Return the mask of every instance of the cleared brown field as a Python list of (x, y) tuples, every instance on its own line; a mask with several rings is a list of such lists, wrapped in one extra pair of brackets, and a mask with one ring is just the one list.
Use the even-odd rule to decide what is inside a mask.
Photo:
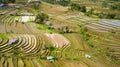
[(59, 34), (50, 34), (46, 33), (45, 35), (49, 38), (50, 38), (50, 39), (53, 44), (53, 46), (57, 47), (58, 48), (63, 48), (65, 46), (70, 46), (70, 43), (68, 39), (63, 36)]

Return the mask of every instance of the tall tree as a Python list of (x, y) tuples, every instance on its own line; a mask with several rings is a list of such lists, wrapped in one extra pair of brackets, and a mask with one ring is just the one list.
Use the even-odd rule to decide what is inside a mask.
[(86, 12), (86, 6), (82, 6), (81, 8), (81, 12)]
[(15, 3), (16, 0), (9, 0), (9, 2)]

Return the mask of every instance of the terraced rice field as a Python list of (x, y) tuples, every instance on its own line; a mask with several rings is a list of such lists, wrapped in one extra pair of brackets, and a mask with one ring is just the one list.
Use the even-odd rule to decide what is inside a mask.
[(63, 36), (58, 34), (47, 34), (46, 32), (46, 35), (49, 39), (50, 37), (51, 42), (52, 40), (53, 45), (59, 48), (62, 48), (70, 45), (70, 44), (69, 40), (66, 40), (68, 39)]
[[(79, 30), (72, 33), (67, 33), (61, 34), (57, 32), (51, 33), (49, 33), (45, 30), (39, 30), (36, 28), (40, 25), (34, 22), (35, 18), (33, 15), (36, 15), (33, 8), (27, 7), (25, 7), (22, 9), (9, 8), (5, 9), (0, 9), (0, 58), (0, 67), (115, 67), (119, 66), (107, 58), (104, 52), (105, 48), (112, 49), (111, 56), (115, 57), (115, 58), (118, 62), (120, 59), (120, 41), (118, 35), (119, 37), (120, 31), (120, 21), (118, 20), (114, 20), (96, 19), (83, 16), (81, 13), (72, 14), (66, 13), (64, 12), (68, 9), (67, 8), (62, 6), (56, 5), (47, 4), (46, 6), (46, 3), (40, 7), (45, 7), (40, 11), (47, 14), (53, 19), (49, 19), (56, 22), (51, 22), (55, 25), (59, 25), (61, 22), (61, 26), (64, 25), (70, 26), (74, 30)], [(118, 34), (116, 35), (111, 35), (106, 36), (105, 38), (100, 35), (88, 35), (91, 37), (90, 42), (92, 41), (93, 46), (95, 47), (90, 47), (88, 43), (82, 38), (82, 34), (80, 32), (81, 27), (79, 26), (86, 27), (87, 27), (88, 31), (87, 33), (93, 34), (93, 30), (96, 34), (99, 33), (103, 33), (110, 32)], [(47, 59), (48, 56), (54, 56), (55, 60), (52, 62), (48, 60)], [(10, 44), (11, 40), (15, 40), (13, 39), (17, 39), (17, 42)], [(23, 18), (23, 14), (27, 12), (26, 11), (30, 14), (33, 16), (29, 15), (25, 15)], [(93, 58), (86, 58), (85, 56), (87, 54), (89, 55)], [(52, 45), (54, 47), (52, 47), (48, 45)], [(85, 4), (85, 3), (86, 2), (82, 3)]]
[[(40, 49), (43, 44), (44, 46), (44, 44), (41, 39), (43, 38), (39, 35), (37, 37), (37, 33), (36, 36), (32, 35), (23, 34), (19, 35), (15, 34), (16, 35), (12, 35), (9, 37), (11, 38), (9, 39), (3, 40), (2, 38), (0, 46), (1, 52), (0, 50), (1, 56), (3, 54), (7, 54), (12, 53), (12, 52), (14, 48), (15, 47), (15, 50), (17, 48), (19, 50), (24, 52), (29, 55), (29, 53), (35, 55), (36, 55), (37, 51), (39, 54), (39, 50), (42, 50)], [(14, 38), (18, 38), (19, 41), (17, 41), (19, 42), (13, 45), (9, 45), (8, 46), (9, 40), (12, 39)], [(15, 46), (13, 47), (11, 46)]]
[[(14, 33), (36, 33), (36, 31), (35, 30), (33, 30), (33, 26), (36, 25), (33, 23), (32, 24), (27, 24), (27, 23), (23, 24), (22, 22), (27, 21), (27, 20), (24, 20), (22, 16), (9, 16), (9, 14), (12, 14), (10, 13), (7, 15), (3, 19), (1, 18), (2, 20), (1, 20), (1, 33), (14, 32)], [(17, 13), (18, 11), (16, 11), (12, 13)], [(17, 22), (14, 20), (17, 19)], [(31, 18), (28, 18), (28, 19), (31, 19)], [(35, 28), (34, 29), (35, 29)]]
[[(7, 12), (8, 11), (7, 9), (5, 14), (0, 17), (2, 20), (0, 22), (0, 26), (1, 24), (0, 28), (1, 28), (0, 32), (1, 34), (5, 34), (6, 33), (7, 38), (3, 39), (5, 38), (0, 38), (0, 63), (1, 67), (41, 67), (43, 63), (42, 63), (39, 61), (37, 61), (42, 59), (38, 58), (40, 59), (36, 59), (37, 55), (38, 57), (43, 55), (46, 56), (52, 55), (56, 55), (56, 57), (61, 57), (61, 52), (57, 51), (50, 52), (49, 50), (42, 50), (42, 47), (45, 46), (46, 42), (44, 37), (45, 35), (41, 33), (40, 32), (40, 31), (35, 28), (36, 26), (36, 24), (34, 23), (30, 23), (30, 24), (26, 22), (27, 23), (22, 24), (22, 19), (25, 17), (18, 16), (14, 16), (15, 13), (21, 13), (21, 11), (15, 10), (14, 10), (10, 12), (11, 13)], [(19, 39), (17, 43), (8, 45), (9, 41), (15, 38)], [(50, 64), (50, 62), (48, 61), (44, 61), (47, 62)], [(13, 14), (13, 16), (9, 15), (12, 14)], [(18, 19), (16, 22), (15, 19)], [(13, 9), (8, 9), (11, 10)], [(30, 18), (29, 19), (30, 21)], [(8, 33), (10, 34), (7, 34)]]
[(116, 32), (120, 32), (119, 28), (120, 30), (120, 21), (118, 20), (102, 20), (98, 23), (93, 23), (85, 26), (89, 29), (94, 29), (94, 31), (101, 32), (113, 32), (111, 31)]

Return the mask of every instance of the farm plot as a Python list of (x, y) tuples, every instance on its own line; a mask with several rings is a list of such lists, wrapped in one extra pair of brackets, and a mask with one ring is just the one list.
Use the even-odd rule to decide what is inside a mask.
[(0, 15), (5, 15), (3, 14), (10, 13), (8, 12), (14, 9), (12, 8), (4, 8), (6, 9), (2, 8), (4, 9), (0, 9)]
[(67, 58), (76, 59), (74, 58), (79, 58), (85, 54), (89, 49), (88, 47), (81, 38), (81, 36), (79, 34), (75, 33), (73, 34), (64, 34), (64, 36), (70, 40), (71, 44), (72, 45), (68, 48), (67, 48), (63, 51), (66, 51), (62, 53), (64, 53), (64, 57)]
[(80, 48), (78, 49), (84, 50), (84, 45), (83, 44), (85, 43), (83, 43), (81, 38), (79, 34), (65, 34), (64, 36), (70, 40), (71, 44), (71, 46), (75, 48), (75, 49)]
[(11, 8), (5, 10), (9, 12), (6, 12), (4, 15), (0, 16), (1, 21), (0, 19), (0, 23), (1, 27), (0, 25), (1, 29), (0, 31), (2, 32), (0, 33), (7, 33), (5, 32), (9, 29), (6, 28), (6, 25), (4, 21), (8, 20), (5, 18), (8, 18), (10, 14), (14, 13), (12, 12), (16, 12), (18, 11)]
[(61, 14), (65, 13), (66, 10), (67, 12), (67, 8), (65, 8), (62, 6), (57, 5), (53, 5), (46, 3), (48, 4), (42, 4), (41, 6), (41, 10), (43, 11), (40, 11), (48, 14), (51, 16), (61, 15)]
[(111, 52), (110, 54), (116, 57), (114, 58), (117, 60), (119, 60), (120, 58), (120, 43), (118, 41), (118, 43), (105, 40), (103, 42), (103, 39), (101, 43), (99, 44), (102, 44), (98, 47), (102, 48), (102, 47), (106, 48), (104, 47), (109, 48), (111, 49), (107, 49)]
[[(52, 63), (51, 62), (47, 60), (43, 60), (36, 58), (20, 58), (12, 57), (6, 58), (0, 57), (0, 65), (3, 67), (3, 66), (12, 67), (10, 66), (17, 67), (15, 66), (20, 67), (42, 67), (40, 66), (45, 67), (75, 67), (73, 66), (78, 67), (82, 67), (80, 66), (84, 67), (91, 66), (96, 66), (93, 62), (89, 61), (89, 63), (86, 64), (86, 62), (77, 60), (76, 61), (72, 60), (57, 60)], [(85, 59), (80, 59), (83, 60), (87, 60)], [(86, 61), (88, 62), (88, 60)]]
[[(10, 38), (3, 40), (5, 39), (0, 39), (2, 40), (0, 44), (0, 49), (1, 49), (0, 51), (0, 55), (7, 54), (11, 54), (15, 52), (13, 51), (20, 51), (21, 53), (21, 51), (27, 54), (28, 55), (35, 55), (39, 54), (41, 49), (42, 45), (44, 45), (44, 44), (41, 38), (42, 38), (41, 35), (35, 34), (37, 35), (31, 35), (23, 34), (25, 35), (20, 34), (22, 35), (12, 35), (8, 37)], [(13, 44), (15, 43), (10, 43), (15, 41), (13, 40), (16, 39), (17, 39), (17, 43)]]
[[(70, 16), (66, 14), (67, 8), (64, 8), (63, 6), (47, 4), (48, 5), (42, 5), (41, 8), (43, 8), (41, 12), (45, 12), (47, 14), (51, 15), (50, 18), (52, 17), (52, 20), (50, 21), (54, 21), (56, 22), (51, 22), (54, 27), (56, 26), (56, 28), (64, 26), (64, 24), (67, 28), (67, 25), (70, 29), (72, 26), (75, 31), (77, 27), (77, 32), (68, 33), (60, 34), (51, 34), (43, 32), (36, 30), (36, 26), (39, 24), (32, 23), (28, 21), (32, 21), (36, 18), (33, 16), (28, 16), (29, 15), (34, 15), (26, 12), (27, 10), (29, 13), (29, 10), (32, 12), (33, 11), (32, 8), (29, 9), (29, 6), (27, 7), (22, 7), (25, 9), (23, 10), (18, 11), (20, 10), (10, 9), (11, 11), (9, 14), (6, 10), (5, 14), (4, 12), (2, 12), (6, 15), (2, 15), (1, 14), (0, 19), (2, 19), (0, 23), (0, 28), (3, 30), (0, 30), (0, 33), (7, 32), (8, 32), (9, 35), (6, 37), (0, 36), (0, 67), (90, 67), (109, 67), (113, 65), (111, 64), (110, 64), (108, 60), (106, 60), (105, 56), (100, 56), (103, 54), (92, 55), (93, 51), (94, 53), (94, 47), (89, 48), (89, 47), (85, 41), (83, 41), (79, 32), (80, 31), (80, 27), (77, 25), (83, 25), (88, 26), (89, 29), (94, 30), (93, 28), (89, 28), (89, 26), (94, 27), (97, 31), (101, 30), (102, 31), (107, 31), (117, 29), (119, 29), (120, 25), (119, 21), (109, 21), (104, 20), (99, 23), (96, 23), (96, 22), (100, 21), (92, 18), (85, 17), (80, 15), (74, 15), (74, 14)], [(118, 60), (120, 59), (119, 55), (120, 55), (119, 50), (120, 52), (120, 48), (119, 43), (120, 42), (114, 43), (110, 41), (98, 40), (99, 41), (102, 43), (98, 43), (94, 42), (93, 44), (97, 45), (101, 48), (105, 47), (109, 47), (115, 50), (116, 51), (111, 54), (115, 55)], [(48, 56), (54, 56), (55, 58), (54, 62), (52, 64), (46, 57)], [(93, 57), (91, 58), (85, 58), (84, 54), (88, 53)], [(51, 47), (54, 49), (52, 50), (51, 51)], [(115, 30), (118, 32), (119, 32), (119, 30)], [(52, 45), (51, 44), (55, 46), (55, 47), (51, 46)], [(94, 3), (91, 5), (95, 5)], [(93, 40), (95, 39), (91, 39), (91, 41)], [(86, 4), (85, 1), (84, 4)], [(26, 14), (29, 14), (27, 15), (26, 17)], [(15, 43), (12, 42), (15, 41)], [(44, 31), (46, 30), (45, 28)], [(54, 48), (57, 47), (59, 48)], [(115, 67), (117, 66), (112, 66)]]
[(74, 14), (76, 15), (66, 14), (62, 16), (66, 18), (63, 18), (67, 20), (70, 22), (75, 24), (75, 23), (80, 26), (84, 26), (92, 23), (95, 23), (99, 22), (99, 19), (97, 19), (86, 17), (82, 15), (79, 13), (76, 14), (78, 15)]
[[(1, 32), (7, 31), (6, 32), (13, 32), (13, 33), (36, 33), (36, 29), (34, 28), (35, 24), (33, 22), (32, 25), (26, 22), (24, 24), (22, 22), (24, 22), (22, 18), (22, 16), (9, 16), (3, 19), (3, 22), (5, 22), (3, 24), (5, 23), (5, 25), (2, 25), (2, 23), (1, 23), (2, 26), (1, 26), (2, 28), (1, 29), (2, 29)], [(28, 21), (28, 19), (30, 19), (30, 18), (27, 18), (27, 21)], [(33, 25), (34, 24), (34, 25)], [(33, 25), (33, 26), (32, 25)], [(4, 26), (4, 27), (3, 26)], [(4, 28), (5, 27), (5, 28)], [(3, 31), (2, 31), (3, 30)]]
[(83, 62), (78, 60), (74, 61), (75, 60), (59, 60), (57, 61), (53, 62), (55, 63), (51, 63), (57, 65), (54, 67), (87, 67), (89, 65), (87, 65)]
[(89, 24), (84, 27), (88, 27), (86, 28), (91, 29), (98, 32), (111, 32), (112, 31), (119, 32), (119, 30), (116, 30), (120, 28), (120, 21), (116, 20), (102, 20), (98, 23), (95, 23)]
[(67, 39), (63, 36), (59, 34), (50, 34), (46, 33), (45, 35), (50, 38), (50, 39), (55, 47), (60, 48), (64, 47), (65, 46), (70, 46), (70, 43), (68, 39)]
[(6, 33), (5, 28), (5, 27), (4, 23), (0, 23), (0, 30), (1, 28), (0, 33)]
[[(0, 32), (3, 33), (9, 32), (16, 33), (37, 33), (38, 30), (36, 29), (35, 25), (33, 22), (32, 24), (27, 22), (31, 21), (30, 22), (35, 20), (35, 16), (31, 13), (21, 10), (13, 9), (14, 8), (9, 8), (5, 10), (9, 12), (6, 12), (4, 15), (0, 16), (1, 21), (0, 22), (1, 26), (0, 27), (1, 28)], [(21, 14), (26, 14), (22, 16)], [(34, 24), (34, 26), (32, 26), (33, 24)], [(28, 16), (25, 16), (26, 15)]]

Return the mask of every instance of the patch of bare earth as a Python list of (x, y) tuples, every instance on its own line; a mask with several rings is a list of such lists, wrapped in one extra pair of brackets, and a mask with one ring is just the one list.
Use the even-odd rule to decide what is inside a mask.
[(52, 34), (46, 33), (45, 35), (50, 39), (53, 44), (53, 46), (57, 47), (58, 48), (62, 48), (68, 46), (70, 46), (70, 41), (66, 38), (63, 36), (59, 34)]

